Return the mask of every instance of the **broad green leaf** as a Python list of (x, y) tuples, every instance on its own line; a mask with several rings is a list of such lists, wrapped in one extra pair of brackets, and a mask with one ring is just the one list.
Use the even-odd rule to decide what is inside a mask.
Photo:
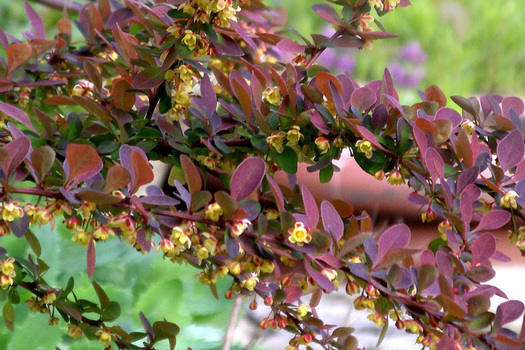
[(282, 153), (275, 152), (275, 157), (278, 164), (280, 168), (289, 174), (297, 174), (297, 169), (298, 157), (295, 151), (291, 148), (284, 145)]
[(94, 281), (92, 281), (92, 285), (96, 293), (100, 303), (102, 311), (103, 310), (110, 306), (110, 301), (107, 295), (102, 288), (101, 288), (99, 284)]
[(4, 306), (2, 310), (2, 314), (4, 321), (4, 323), (9, 330), (13, 332), (14, 330), (14, 319), (15, 321), (14, 309), (11, 302), (7, 301)]

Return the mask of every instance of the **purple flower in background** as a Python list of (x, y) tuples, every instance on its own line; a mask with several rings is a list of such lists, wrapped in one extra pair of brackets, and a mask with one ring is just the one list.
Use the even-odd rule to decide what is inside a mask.
[(418, 41), (413, 41), (402, 49), (399, 54), (399, 55), (402, 60), (407, 60), (416, 63), (425, 63), (427, 59), (427, 54), (422, 50), (420, 45)]
[(412, 88), (418, 87), (426, 72), (424, 65), (427, 59), (427, 55), (421, 48), (419, 42), (414, 41), (402, 48), (398, 55), (398, 59), (389, 63), (389, 69), (397, 85), (406, 86)]

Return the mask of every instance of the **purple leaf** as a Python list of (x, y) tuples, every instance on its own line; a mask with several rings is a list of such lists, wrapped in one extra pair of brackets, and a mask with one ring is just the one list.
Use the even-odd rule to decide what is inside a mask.
[(164, 72), (157, 68), (158, 67), (149, 68), (144, 70), (136, 75), (133, 79), (132, 87), (135, 89), (150, 89), (155, 88), (164, 82)]
[(180, 201), (166, 195), (148, 195), (148, 196), (140, 198), (140, 200), (143, 204), (159, 206), (172, 206), (176, 205), (180, 203)]
[(440, 108), (437, 112), (435, 116), (434, 120), (448, 120), (452, 122), (453, 126), (454, 127), (458, 126), (462, 121), (462, 118), (460, 114), (456, 111), (450, 108)]
[(142, 312), (139, 312), (139, 317), (144, 328), (144, 329), (153, 340), (154, 338), (154, 332), (152, 327), (150, 323)]
[(435, 265), (435, 258), (433, 252), (430, 250), (426, 249), (421, 253), (420, 260), (420, 265), (424, 265), (426, 264), (431, 265)]
[(93, 238), (93, 234), (91, 234), (90, 237), (88, 245), (86, 257), (87, 268), (88, 278), (92, 278), (95, 268), (96, 260), (95, 247), (95, 243)]
[(304, 263), (305, 269), (307, 273), (320, 287), (329, 292), (335, 291), (335, 287), (333, 283), (324, 275), (320, 272), (317, 271), (312, 267), (311, 262), (309, 259), (304, 259)]
[(504, 210), (498, 210), (496, 209), (484, 215), (481, 220), (478, 226), (471, 232), (478, 232), (484, 230), (494, 230), (503, 227), (510, 220), (511, 214)]
[(237, 201), (239, 201), (247, 197), (258, 188), (261, 183), (266, 171), (266, 167), (265, 163), (261, 158), (255, 157), (250, 157), (243, 161), (236, 169), (231, 178), (230, 190), (232, 198)]
[(130, 8), (126, 7), (123, 7), (111, 13), (108, 18), (105, 25), (105, 29), (107, 29), (111, 30), (116, 27), (116, 25), (133, 17), (134, 16), (133, 12)]
[(460, 201), (460, 210), (462, 218), (461, 222), (463, 223), (464, 227), (465, 231), (466, 230), (472, 219), (473, 214), (472, 209), (472, 201), (470, 197), (467, 193), (465, 193), (465, 192), (461, 194)]
[(9, 143), (2, 148), (9, 152), (9, 157), (6, 161), (1, 167), (4, 173), (8, 179), (12, 171), (16, 169), (23, 161), (29, 152), (30, 148), (30, 140), (26, 137), (19, 137)]
[(523, 314), (524, 310), (524, 304), (520, 301), (514, 300), (510, 300), (499, 305), (496, 311), (494, 322), (496, 329), (499, 329), (500, 327), (517, 319)]
[(402, 107), (397, 100), (393, 97), (387, 94), (383, 94), (383, 96), (387, 98), (390, 102), (400, 113), (406, 120), (407, 118), (404, 111)]
[(149, 234), (148, 234), (146, 230), (141, 228), (137, 232), (136, 238), (138, 243), (142, 249), (143, 249), (147, 252), (149, 252), (151, 248), (151, 238)]
[(34, 33), (38, 39), (44, 39), (46, 38), (45, 31), (44, 23), (43, 23), (42, 19), (34, 9), (25, 1), (24, 4), (26, 13), (29, 21), (34, 30)]
[(471, 246), (472, 256), (472, 265), (476, 265), (478, 262), (482, 262), (489, 259), (493, 256), (496, 251), (496, 241), (494, 235), (490, 233), (483, 233)]
[(337, 12), (334, 8), (327, 4), (316, 4), (312, 6), (312, 8), (319, 16), (328, 22), (332, 24), (338, 25), (341, 22), (340, 17)]
[(451, 277), (454, 270), (454, 265), (453, 267), (452, 259), (445, 253), (441, 251), (437, 251), (435, 256), (436, 264), (439, 270), (443, 275), (449, 277), (450, 275)]
[(308, 226), (312, 229), (316, 228), (319, 220), (319, 213), (316, 201), (315, 200), (311, 193), (305, 185), (301, 185), (301, 192), (303, 200), (303, 203), (306, 214), (308, 221)]
[(299, 54), (305, 51), (305, 46), (300, 44), (295, 41), (288, 39), (283, 39), (276, 45), (278, 49), (279, 49), (287, 53), (294, 54)]
[(506, 136), (498, 143), (497, 150), (497, 155), (501, 165), (502, 170), (505, 172), (515, 166), (523, 159), (525, 152), (525, 146), (523, 138), (519, 130), (514, 130)]
[(343, 236), (344, 230), (344, 224), (340, 216), (334, 206), (328, 201), (323, 201), (321, 204), (321, 215), (324, 229), (332, 234), (336, 242)]
[(201, 92), (202, 100), (207, 111), (211, 116), (215, 112), (217, 104), (217, 96), (212, 84), (210, 80), (208, 75), (205, 74), (201, 81), (200, 88)]
[(279, 186), (273, 178), (268, 174), (266, 174), (266, 178), (270, 186), (270, 188), (273, 194), (276, 201), (276, 204), (278, 208), (279, 212), (284, 212), (284, 197), (282, 192)]
[(291, 285), (285, 289), (286, 295), (285, 302), (290, 303), (294, 303), (299, 300), (303, 293), (302, 289), (300, 287), (293, 285)]
[(235, 238), (231, 237), (226, 241), (226, 249), (229, 256), (233, 259), (234, 259), (238, 256), (240, 252), (240, 248), (239, 244)]
[(374, 91), (370, 88), (365, 86), (357, 89), (352, 92), (351, 99), (351, 105), (355, 108), (360, 111), (364, 111), (371, 107), (376, 101), (376, 95)]
[(310, 120), (315, 127), (324, 134), (329, 134), (330, 130), (321, 116), (317, 110), (312, 110), (309, 112), (310, 118)]
[(456, 191), (457, 193), (461, 193), (464, 188), (468, 185), (473, 184), (477, 179), (479, 175), (479, 167), (475, 166), (462, 171), (458, 177), (456, 187)]
[(245, 41), (248, 46), (254, 50), (257, 50), (257, 46), (251, 37), (241, 28), (237, 22), (233, 21), (229, 21), (230, 25), (241, 38)]
[(223, 42), (221, 43), (216, 41), (212, 41), (213, 44), (216, 48), (219, 53), (222, 54), (240, 57), (244, 55), (244, 51), (242, 50), (237, 42), (230, 37), (226, 35), (220, 35), (221, 38)]
[(439, 178), (444, 178), (444, 162), (441, 156), (436, 149), (432, 148), (428, 148), (425, 154), (425, 162), (428, 170), (435, 184)]
[(9, 45), (9, 43), (4, 31), (0, 28), (0, 43), (3, 47), (5, 51)]
[(30, 220), (29, 221), (29, 217), (24, 211), (24, 215), (22, 217), (18, 218), (13, 221), (9, 222), (7, 222), (10, 229), (16, 237), (23, 237), (27, 232), (29, 228)]
[(504, 97), (501, 104), (502, 105), (503, 115), (507, 117), (510, 117), (510, 110), (512, 109), (519, 116), (523, 114), (525, 110), (525, 106), (523, 100), (517, 97)]
[[(371, 238), (369, 238), (363, 242), (364, 251), (368, 256), (369, 260), (373, 263), (377, 261), (378, 253), (378, 249), (377, 244), (375, 240)], [(378, 259), (381, 260), (383, 259)]]
[(0, 111), (19, 122), (30, 129), (31, 130), (35, 132), (37, 132), (26, 113), (18, 108), (4, 102), (0, 101)]
[(410, 241), (411, 236), (410, 229), (407, 225), (403, 224), (397, 224), (387, 229), (381, 236), (378, 241), (378, 260), (382, 259), (388, 251), (397, 248), (406, 248)]

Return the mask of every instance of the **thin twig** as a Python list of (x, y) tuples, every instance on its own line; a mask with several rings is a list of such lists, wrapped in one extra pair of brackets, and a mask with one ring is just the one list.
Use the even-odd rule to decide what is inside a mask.
[(49, 7), (57, 9), (62, 10), (65, 8), (68, 12), (78, 13), (80, 11), (81, 5), (67, 0), (33, 0), (36, 2)]
[(235, 329), (235, 327), (240, 311), (242, 303), (243, 296), (240, 294), (238, 294), (235, 299), (235, 300), (228, 326), (225, 336), (224, 343), (222, 349), (223, 350), (229, 350), (231, 345)]

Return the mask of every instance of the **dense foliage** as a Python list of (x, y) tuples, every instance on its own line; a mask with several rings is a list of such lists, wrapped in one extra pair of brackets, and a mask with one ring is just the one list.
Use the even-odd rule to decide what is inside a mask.
[[(77, 21), (71, 22), (66, 12), (57, 24), (58, 35), (47, 39), (42, 20), (29, 4), (24, 5), (33, 30), (24, 32), (24, 41), (0, 30), (0, 41), (7, 59), (0, 61), (0, 108), (3, 118), (0, 154), (1, 209), (0, 242), (25, 239), (33, 251), (26, 258), (2, 249), (0, 284), (5, 326), (16, 331), (13, 308), (23, 301), (32, 312), (50, 313), (49, 325), (61, 325), (70, 337), (97, 340), (106, 348), (153, 349), (159, 341), (168, 339), (172, 349), (179, 330), (176, 319), (149, 321), (144, 313), (138, 315), (145, 329), (137, 332), (118, 326), (121, 304), (111, 299), (96, 281), (91, 282), (99, 300), (88, 300), (77, 294), (73, 277), (65, 286), (47, 284), (44, 273), (53, 268), (41, 259), (40, 230), (62, 221), (71, 233), (72, 241), (85, 248), (87, 273), (91, 279), (96, 268), (95, 251), (111, 239), (136, 250), (137, 259), (154, 250), (173, 263), (194, 265), (200, 281), (218, 298), (216, 280), (229, 277), (231, 284), (225, 298), (240, 294), (272, 308), (259, 326), (290, 331), (289, 350), (316, 343), (326, 349), (353, 349), (359, 346), (351, 328), (326, 325), (315, 310), (323, 295), (344, 288), (348, 294), (357, 294), (355, 309), (369, 309), (369, 319), (383, 329), (380, 342), (390, 324), (417, 335), (422, 346), (439, 349), (477, 348), (522, 349), (525, 329), (517, 333), (504, 326), (523, 315), (524, 304), (508, 300), (489, 312), (492, 296), (506, 297), (502, 290), (487, 283), (495, 276), (490, 260), (507, 261), (507, 257), (497, 249), (493, 231), (509, 225), (509, 239), (525, 250), (524, 214), (525, 182), (524, 104), (519, 98), (490, 95), (477, 98), (450, 97), (462, 113), (446, 106), (450, 102), (436, 85), (419, 92), (422, 101), (410, 106), (402, 105), (387, 69), (382, 80), (360, 86), (347, 74), (334, 75), (315, 62), (324, 51), (332, 47), (370, 49), (375, 40), (394, 37), (385, 31), (374, 31), (370, 25), (408, 0), (341, 0), (313, 6), (314, 11), (337, 30), (331, 37), (317, 34), (294, 41), (282, 36), (283, 15), (257, 0), (100, 1), (81, 7)], [(414, 191), (409, 199), (425, 208), (423, 222), (440, 221), (435, 238), (424, 251), (407, 248), (412, 234), (407, 225), (397, 224), (377, 233), (367, 212), (355, 213), (351, 204), (314, 198), (307, 186), (297, 183), (298, 163), (307, 163), (309, 172), (318, 172), (321, 183), (328, 183), (337, 168), (332, 162), (347, 148), (360, 166), (374, 177), (394, 185), (407, 183)], [(155, 177), (150, 162), (157, 159), (171, 166), (166, 188), (149, 185)], [(288, 173), (288, 187), (273, 180), (277, 170)], [(71, 42), (73, 23), (85, 38), (81, 44)], [(33, 296), (22, 301), (19, 290), (29, 291)], [(308, 305), (300, 300), (307, 293), (312, 295)]]

